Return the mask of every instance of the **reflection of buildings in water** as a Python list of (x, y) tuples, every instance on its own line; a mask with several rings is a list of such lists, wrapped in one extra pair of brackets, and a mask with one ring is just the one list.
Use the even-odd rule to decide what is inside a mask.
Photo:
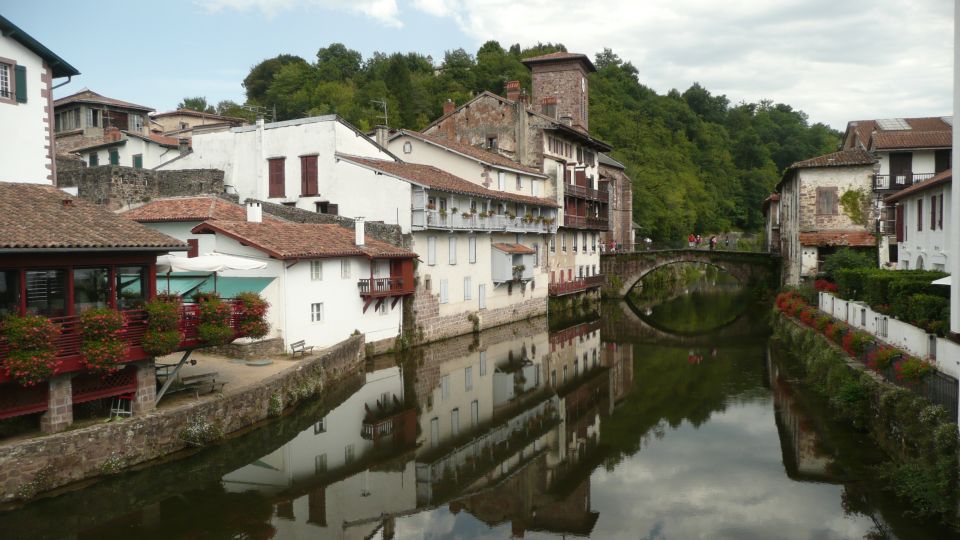
[(829, 471), (834, 462), (831, 455), (822, 451), (821, 438), (798, 403), (793, 388), (780, 371), (778, 366), (772, 360), (768, 351), (768, 373), (770, 386), (773, 392), (776, 423), (780, 438), (784, 464), (788, 474), (792, 479), (818, 481), (835, 481), (834, 477)]
[[(281, 537), (342, 538), (365, 538), (383, 524), (377, 522), (367, 523), (363, 527), (344, 528), (344, 523), (410, 508), (415, 505), (415, 472), (413, 462), (376, 465), (377, 443), (394, 435), (386, 432), (381, 422), (406, 414), (403, 404), (403, 382), (400, 368), (392, 367), (367, 374), (364, 386), (314, 425), (268, 455), (223, 477), (224, 488), (230, 492), (258, 491), (276, 502), (271, 524)], [(379, 433), (375, 440), (371, 419), (380, 420)], [(397, 431), (402, 436), (411, 430), (400, 427)]]
[(603, 342), (601, 356), (603, 365), (609, 367), (611, 380), (611, 394), (615, 404), (620, 403), (633, 389), (633, 343)]

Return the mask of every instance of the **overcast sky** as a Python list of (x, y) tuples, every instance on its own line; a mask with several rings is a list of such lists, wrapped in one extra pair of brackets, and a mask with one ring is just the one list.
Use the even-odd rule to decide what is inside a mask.
[(808, 113), (811, 119), (842, 129), (849, 119), (951, 115), (953, 2), (942, 0), (593, 0), (171, 0), (160, 2), (90, 1), (78, 9), (52, 0), (36, 0), (6, 4), (0, 12), (77, 67), (83, 74), (55, 94), (60, 97), (86, 87), (109, 96), (165, 110), (173, 108), (185, 95), (203, 95), (213, 102), (223, 99), (243, 100), (242, 80), (254, 63), (281, 53), (294, 53), (313, 61), (316, 49), (338, 41), (368, 56), (373, 52), (416, 51), (441, 59), (444, 51), (461, 47), (472, 53), (486, 40), (495, 39), (505, 46), (514, 43), (563, 42), (569, 50), (593, 55), (607, 47), (639, 69), (641, 82), (662, 93), (699, 82), (715, 94), (726, 94), (732, 102), (766, 99), (787, 103)]

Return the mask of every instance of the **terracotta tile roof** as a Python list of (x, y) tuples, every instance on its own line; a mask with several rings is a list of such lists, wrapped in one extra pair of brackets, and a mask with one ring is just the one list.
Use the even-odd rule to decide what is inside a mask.
[(948, 169), (937, 174), (931, 178), (915, 184), (885, 198), (885, 202), (889, 203), (898, 201), (916, 193), (944, 184), (952, 183), (952, 169)]
[[(142, 223), (173, 222), (199, 222), (211, 220), (234, 221), (246, 221), (246, 207), (213, 196), (200, 196), (198, 197), (178, 197), (159, 199), (154, 200), (144, 205), (119, 213), (124, 217)], [(275, 217), (264, 215), (263, 220), (268, 221), (280, 221)]]
[(872, 134), (871, 150), (907, 149), (916, 148), (952, 148), (952, 131), (921, 131), (899, 130), (897, 131), (879, 131)]
[(557, 203), (551, 199), (522, 195), (513, 193), (490, 190), (432, 166), (360, 157), (338, 153), (337, 158), (433, 189), (454, 193), (482, 197), (497, 200), (517, 202), (557, 208)]
[(185, 249), (186, 245), (175, 239), (106, 210), (96, 205), (72, 196), (52, 186), (29, 184), (0, 182), (0, 250), (45, 249), (92, 249), (152, 251), (165, 251)]
[(135, 109), (148, 112), (154, 110), (153, 108), (106, 97), (87, 89), (84, 89), (76, 93), (59, 99), (54, 101), (54, 106), (58, 107), (72, 103), (95, 103), (99, 104), (117, 106), (117, 107)]
[(571, 60), (581, 60), (588, 66), (589, 70), (595, 72), (596, 68), (587, 55), (578, 53), (560, 52), (555, 52), (538, 56), (521, 59), (521, 62), (528, 66), (532, 64), (553, 62)]
[(821, 167), (860, 166), (871, 165), (877, 162), (877, 159), (863, 149), (850, 149), (827, 154), (819, 156), (806, 160), (793, 163), (788, 169), (812, 168)]
[(395, 137), (406, 135), (462, 154), (493, 166), (507, 168), (543, 177), (545, 177), (544, 173), (537, 169), (517, 163), (511, 159), (501, 155), (484, 149), (431, 135), (424, 134), (419, 132), (404, 130), (399, 130)]
[(492, 247), (506, 253), (515, 254), (536, 254), (535, 250), (531, 247), (520, 244), (502, 243), (493, 243)]
[[(876, 120), (861, 120), (848, 122), (847, 128), (844, 138), (844, 149), (853, 148), (856, 137), (866, 148), (875, 148), (875, 142), (871, 139), (877, 134), (936, 132), (952, 132), (952, 125), (946, 122), (943, 117), (919, 117), (915, 118), (906, 118), (902, 119), (910, 126), (910, 130), (884, 130)], [(890, 148), (911, 148), (905, 146)], [(875, 149), (884, 149), (882, 146)]]
[(169, 147), (179, 147), (179, 140), (176, 138), (152, 133), (146, 136), (140, 134), (127, 131), (123, 131), (126, 135), (154, 142), (154, 143)]
[(359, 256), (365, 256), (371, 258), (415, 258), (416, 254), (403, 248), (365, 236), (365, 246), (355, 246), (355, 234), (353, 230), (334, 224), (295, 223), (291, 222), (269, 221), (258, 223), (243, 221), (225, 221), (216, 220), (203, 222), (192, 229), (193, 234), (213, 233), (225, 235), (264, 252), (277, 259), (290, 259)]
[(838, 246), (871, 247), (876, 246), (876, 239), (872, 233), (865, 231), (839, 231), (800, 232), (800, 244), (808, 246)]

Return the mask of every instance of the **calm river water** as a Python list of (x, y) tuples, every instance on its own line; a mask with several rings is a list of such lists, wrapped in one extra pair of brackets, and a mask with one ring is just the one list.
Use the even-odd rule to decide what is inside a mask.
[(380, 358), (337, 396), (303, 407), (292, 415), (184, 459), (122, 475), (0, 515), (0, 539), (116, 539), (535, 538), (586, 536), (602, 539), (773, 538), (946, 538), (950, 533), (903, 516), (901, 504), (884, 495), (872, 481), (880, 457), (867, 439), (833, 424), (819, 399), (799, 385), (769, 337), (765, 305), (752, 305), (739, 290), (710, 279), (669, 300), (604, 304), (601, 313), (551, 331), (543, 318), (423, 347), (401, 359)]

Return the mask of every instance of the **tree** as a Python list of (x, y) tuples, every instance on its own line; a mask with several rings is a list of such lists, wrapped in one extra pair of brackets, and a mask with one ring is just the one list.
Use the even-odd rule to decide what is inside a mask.
[(306, 60), (298, 56), (286, 54), (281, 54), (276, 57), (265, 60), (252, 67), (250, 72), (242, 83), (246, 91), (248, 101), (260, 105), (269, 105), (264, 100), (268, 89), (275, 77), (281, 68), (289, 64), (307, 64)]
[(215, 108), (211, 105), (207, 103), (206, 97), (202, 96), (197, 96), (195, 97), (186, 97), (177, 105), (178, 109), (188, 109), (200, 112), (215, 114), (216, 112)]
[(319, 72), (320, 79), (326, 81), (345, 81), (353, 78), (360, 72), (362, 65), (362, 56), (359, 52), (346, 48), (342, 43), (334, 43), (327, 47), (318, 50), (316, 67)]

